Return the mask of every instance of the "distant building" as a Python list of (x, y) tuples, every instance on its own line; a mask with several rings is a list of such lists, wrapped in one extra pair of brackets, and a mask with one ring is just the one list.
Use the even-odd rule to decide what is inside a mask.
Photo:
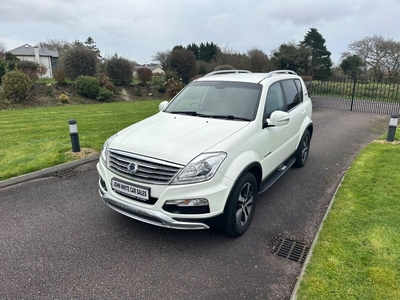
[(59, 55), (58, 56), (58, 51), (54, 51), (42, 50), (36, 46), (34, 47), (28, 44), (26, 44), (17, 48), (7, 51), (14, 55), (22, 61), (32, 61), (37, 63), (41, 66), (47, 67), (47, 71), (44, 77), (53, 78), (53, 70), (56, 66)]
[(164, 71), (159, 65), (153, 64), (149, 64), (151, 65), (138, 65), (134, 67), (134, 76), (138, 75), (137, 74), (136, 70), (140, 68), (147, 68), (151, 70), (154, 77), (155, 76), (159, 76), (164, 75)]

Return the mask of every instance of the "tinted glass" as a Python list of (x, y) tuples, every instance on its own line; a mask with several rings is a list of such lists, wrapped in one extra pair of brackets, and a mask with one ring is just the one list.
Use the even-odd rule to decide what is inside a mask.
[(269, 90), (268, 91), (266, 105), (266, 117), (269, 118), (272, 113), (276, 110), (280, 110), (285, 111), (285, 108), (283, 95), (281, 87), (279, 83), (279, 82), (270, 86)]
[(296, 86), (293, 80), (286, 80), (282, 81), (282, 84), (284, 91), (287, 103), (288, 109), (289, 110), (298, 105), (300, 102), (299, 94)]
[(189, 111), (193, 111), (199, 114), (206, 115), (227, 115), (250, 120), (254, 120), (262, 88), (262, 85), (258, 84), (237, 82), (231, 82), (205, 81), (203, 82), (194, 82), (190, 84), (179, 94), (173, 100), (167, 108), (166, 112)]
[(299, 96), (300, 98), (299, 97), (300, 102), (303, 102), (303, 88), (301, 83), (300, 80), (296, 79), (294, 81), (298, 90), (299, 94)]

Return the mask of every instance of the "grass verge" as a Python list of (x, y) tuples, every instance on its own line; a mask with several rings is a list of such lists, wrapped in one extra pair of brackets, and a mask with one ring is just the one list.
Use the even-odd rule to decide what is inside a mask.
[(158, 112), (159, 99), (152, 101), (142, 101), (109, 103), (52, 107), (37, 108), (17, 110), (0, 111), (0, 127), (1, 131), (0, 140), (0, 181), (77, 159), (79, 156), (70, 155), (71, 146), (68, 123), (69, 119), (76, 119), (78, 128), (80, 147), (100, 151), (105, 140), (114, 133), (126, 127)]
[[(400, 144), (376, 142), (369, 145), (358, 156), (348, 171), (335, 197), (331, 210), (326, 218), (297, 293), (297, 299), (400, 299), (400, 158)], [(396, 141), (400, 139), (400, 134), (396, 134)]]

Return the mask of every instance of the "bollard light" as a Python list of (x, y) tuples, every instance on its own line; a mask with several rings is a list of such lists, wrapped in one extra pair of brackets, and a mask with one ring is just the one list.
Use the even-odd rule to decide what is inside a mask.
[(387, 137), (387, 141), (392, 142), (394, 141), (395, 133), (396, 133), (396, 129), (398, 125), (398, 120), (399, 116), (397, 115), (392, 115), (390, 120), (389, 125)]
[(71, 142), (72, 148), (72, 152), (80, 152), (80, 147), (78, 133), (77, 124), (76, 120), (72, 119), (68, 121), (69, 127), (69, 129)]

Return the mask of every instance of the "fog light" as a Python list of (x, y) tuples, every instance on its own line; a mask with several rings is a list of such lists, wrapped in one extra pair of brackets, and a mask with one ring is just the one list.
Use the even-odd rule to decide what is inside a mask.
[(181, 207), (200, 206), (208, 206), (208, 200), (203, 198), (197, 198), (195, 199), (188, 199), (170, 200), (166, 201), (165, 205), (175, 205)]

